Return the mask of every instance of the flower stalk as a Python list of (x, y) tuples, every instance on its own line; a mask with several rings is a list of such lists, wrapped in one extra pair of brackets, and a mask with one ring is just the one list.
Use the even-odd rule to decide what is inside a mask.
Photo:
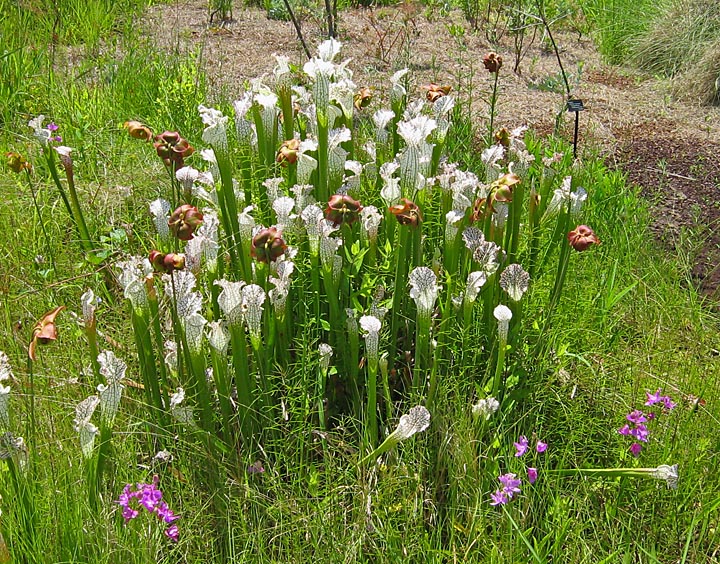
[(430, 425), (430, 412), (423, 406), (417, 406), (410, 409), (408, 413), (402, 416), (397, 427), (379, 446), (366, 456), (359, 462), (359, 466), (363, 466), (371, 461), (377, 460), (378, 457), (392, 449), (401, 442), (408, 439), (417, 433), (424, 431)]
[(653, 468), (587, 468), (546, 470), (547, 473), (562, 476), (571, 476), (575, 475), (588, 476), (622, 477), (623, 476), (631, 477), (652, 478), (666, 482), (668, 488), (673, 489), (677, 489), (679, 476), (678, 471), (678, 464), (673, 465), (663, 465)]
[[(60, 193), (67, 210), (79, 234), (81, 248), (86, 252), (93, 250), (93, 245), (77, 194), (74, 181), (73, 163), (70, 154), (71, 149), (68, 147), (60, 147), (54, 148), (47, 145), (43, 150), (52, 178)], [(60, 179), (56, 167), (54, 154), (56, 151), (60, 157), (60, 160), (66, 175), (68, 186), (69, 200)]]

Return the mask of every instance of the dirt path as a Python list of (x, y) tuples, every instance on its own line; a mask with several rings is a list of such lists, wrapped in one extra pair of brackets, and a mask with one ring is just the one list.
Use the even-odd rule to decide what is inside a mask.
[[(639, 185), (653, 203), (655, 211), (655, 234), (671, 249), (688, 230), (703, 242), (694, 262), (694, 275), (703, 293), (720, 298), (720, 128), (720, 108), (700, 108), (672, 100), (663, 83), (622, 68), (604, 66), (589, 37), (567, 32), (554, 34), (574, 96), (583, 99), (586, 110), (581, 113), (581, 148), (596, 151), (627, 172), (630, 181)], [(458, 35), (450, 30), (468, 26), (459, 13), (429, 18), (423, 5), (406, 3), (397, 8), (342, 11), (338, 27), (344, 57), (353, 59), (354, 81), (360, 86), (370, 86), (381, 92), (387, 85), (390, 72), (407, 66), (412, 69), (418, 95), (421, 85), (431, 82), (448, 84), (465, 95), (471, 92), (479, 120), (487, 113), (486, 95), (491, 85), (489, 75), (482, 67), (481, 59), (490, 49), (499, 52), (506, 61), (500, 76), (501, 92), (496, 123), (507, 128), (526, 124), (544, 134), (553, 130), (557, 113), (564, 104), (564, 88), (554, 52), (543, 48), (541, 29), (519, 65), (519, 73), (512, 73), (513, 53), (512, 38), (506, 34), (492, 48), (482, 33)], [(298, 65), (307, 60), (290, 22), (267, 19), (264, 11), (235, 8), (235, 20), (220, 27), (208, 27), (207, 0), (179, 0), (169, 4), (158, 4), (152, 9), (147, 24), (153, 36), (166, 45), (183, 50), (201, 50), (213, 90), (221, 98), (239, 95), (245, 81), (270, 73), (275, 63), (272, 53), (288, 55)], [(303, 33), (311, 50), (322, 40), (320, 14), (303, 16)], [(560, 132), (568, 138), (572, 137), (570, 119), (566, 118)]]

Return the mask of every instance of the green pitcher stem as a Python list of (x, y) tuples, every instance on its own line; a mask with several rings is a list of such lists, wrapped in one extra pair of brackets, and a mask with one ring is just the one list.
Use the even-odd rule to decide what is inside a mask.
[(367, 413), (366, 430), (368, 446), (373, 449), (377, 442), (378, 437), (377, 416), (377, 378), (378, 358), (368, 359), (368, 372), (367, 395)]
[(498, 343), (498, 355), (492, 390), (492, 397), (500, 398), (500, 392), (503, 376), (505, 359), (507, 344), (507, 339), (500, 339)]

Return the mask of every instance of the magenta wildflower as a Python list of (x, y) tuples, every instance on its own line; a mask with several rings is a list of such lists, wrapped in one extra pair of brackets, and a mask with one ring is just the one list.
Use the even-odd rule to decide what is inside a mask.
[[(650, 431), (645, 423), (655, 420), (660, 414), (659, 410), (646, 412), (636, 409), (627, 414), (626, 418), (629, 423), (617, 430), (619, 434), (631, 437), (636, 441), (628, 448), (634, 457), (639, 457), (643, 447), (641, 443), (648, 443)], [(645, 391), (647, 399), (644, 406), (653, 406), (657, 404), (661, 404), (663, 413), (667, 412), (673, 409), (676, 405), (669, 396), (661, 394), (663, 389), (659, 388), (653, 393)]]
[(155, 478), (152, 484), (146, 484), (140, 483), (137, 485), (140, 495), (139, 502), (148, 512), (153, 513), (157, 504), (162, 500), (162, 492), (156, 488), (156, 482)]
[(506, 504), (509, 500), (505, 492), (501, 490), (498, 490), (491, 494), (492, 502), (489, 504), (494, 506)]
[(630, 429), (629, 434), (634, 437), (638, 440), (644, 442), (648, 442), (649, 431), (644, 424), (638, 424), (634, 429)]
[(647, 400), (645, 404), (643, 405), (650, 406), (651, 406), (661, 401), (662, 393), (662, 389), (659, 388), (654, 394), (649, 393), (651, 392), (646, 392)]
[(642, 411), (638, 410), (634, 410), (626, 416), (626, 419), (632, 423), (636, 424), (636, 425), (647, 422), (647, 419)]
[(156, 515), (166, 523), (172, 523), (181, 516), (175, 514), (168, 506), (166, 502), (163, 501), (158, 504), (155, 509)]
[(138, 483), (135, 490), (131, 484), (127, 484), (123, 489), (117, 502), (122, 508), (122, 515), (125, 520), (126, 525), (131, 520), (138, 517), (140, 507), (144, 508), (149, 513), (154, 514), (157, 518), (166, 523), (172, 525), (165, 530), (165, 534), (172, 540), (177, 542), (179, 533), (178, 526), (172, 523), (180, 517), (174, 513), (162, 499), (162, 492), (157, 487), (160, 478), (156, 475), (153, 479), (152, 483)]
[(247, 468), (248, 475), (249, 474), (260, 474), (265, 472), (265, 470), (262, 464), (259, 460), (257, 460)]
[(659, 403), (663, 403), (663, 409), (669, 411), (673, 409), (676, 405), (668, 395), (662, 395), (662, 389), (659, 388), (654, 394), (649, 393), (651, 392), (646, 392), (647, 400), (645, 404), (647, 406), (651, 406)]
[[(47, 125), (46, 129), (50, 132), (53, 133), (57, 131), (59, 128), (59, 126), (53, 122), (51, 122)], [(54, 136), (49, 136), (49, 141), (62, 142), (62, 138), (59, 134)]]
[(164, 534), (174, 542), (178, 542), (179, 532), (178, 525), (174, 524), (164, 531)]
[(536, 468), (530, 467), (527, 470), (528, 476), (528, 480), (530, 484), (534, 484), (537, 478), (538, 474), (538, 472)]
[(513, 443), (516, 449), (515, 457), (522, 457), (528, 450), (528, 444), (529, 446), (528, 439), (524, 436), (520, 436), (517, 442)]
[(663, 396), (661, 399), (664, 409), (668, 411), (673, 410), (676, 405), (671, 399), (669, 396)]
[(539, 440), (537, 443), (536, 448), (536, 452), (538, 453), (542, 453), (546, 451), (548, 445), (544, 442)]
[(521, 480), (512, 473), (501, 475), (498, 478), (503, 487), (492, 494), (491, 495), (492, 500), (491, 505), (497, 506), (498, 505), (504, 505), (513, 498), (516, 493), (520, 493), (520, 488)]
[(521, 480), (517, 478), (514, 473), (510, 473), (499, 476), (498, 479), (503, 486), (502, 490), (506, 495), (511, 500), (515, 493), (520, 493), (520, 488)]

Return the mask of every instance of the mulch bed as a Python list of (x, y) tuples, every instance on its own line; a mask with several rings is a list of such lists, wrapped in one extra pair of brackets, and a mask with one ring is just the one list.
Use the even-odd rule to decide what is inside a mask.
[[(617, 165), (628, 174), (628, 181), (641, 187), (641, 193), (653, 203), (653, 231), (666, 248), (691, 253), (692, 275), (701, 293), (715, 299), (720, 298), (720, 230), (720, 144), (699, 136), (679, 135), (672, 121), (659, 121), (617, 131), (619, 146), (616, 155)], [(682, 250), (677, 246), (683, 241)]]

